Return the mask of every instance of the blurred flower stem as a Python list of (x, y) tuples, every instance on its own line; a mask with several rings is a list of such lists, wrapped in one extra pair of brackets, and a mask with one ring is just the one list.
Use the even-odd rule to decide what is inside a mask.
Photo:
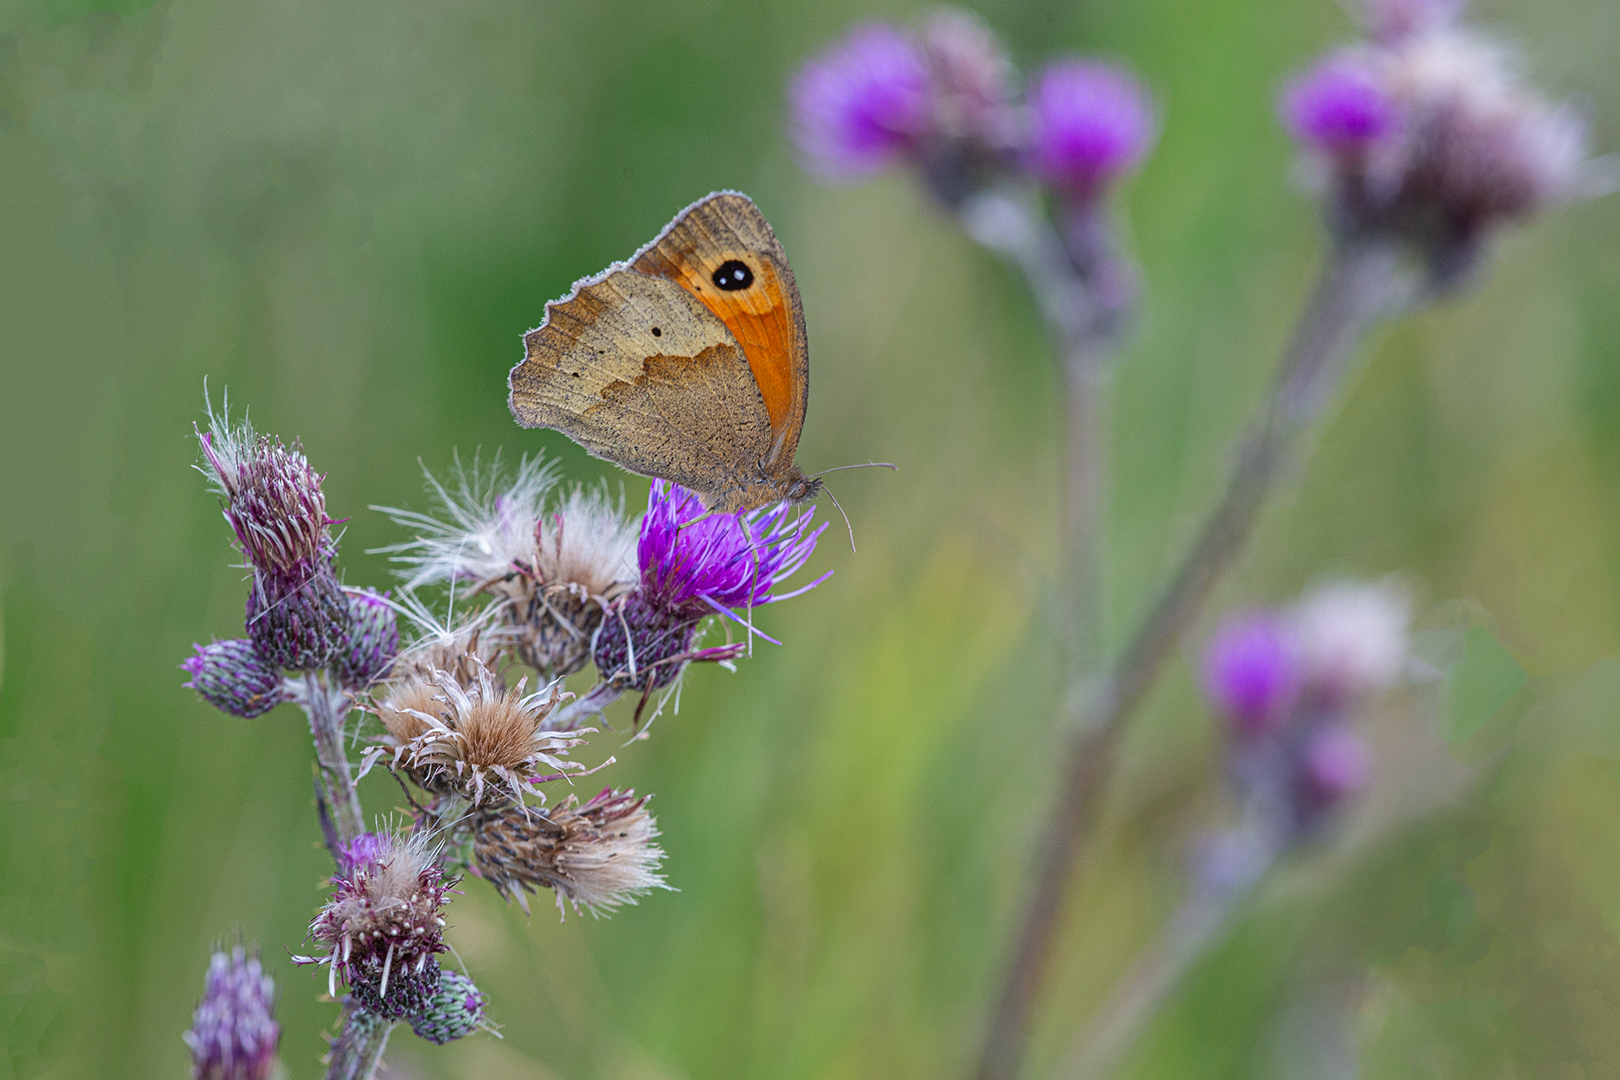
[[(317, 755), (321, 792), (335, 827), (337, 842), (345, 846), (366, 830), (363, 813), (354, 778), (343, 744), (344, 726), (349, 703), (347, 695), (341, 688), (329, 685), (324, 673), (308, 672), (303, 675), (298, 700), (308, 715)], [(336, 861), (341, 861), (339, 848), (334, 847), (331, 853)]]
[(1264, 502), (1306, 431), (1316, 423), (1346, 381), (1361, 339), (1380, 321), (1414, 307), (1426, 294), (1420, 278), (1403, 264), (1401, 248), (1390, 241), (1339, 244), (1325, 267), (1259, 414), (1242, 443), (1232, 477), (1181, 564), (1092, 691), (1072, 683), (1062, 705), (1061, 724), (1071, 730), (1058, 797), (1039, 843), (1034, 890), (1018, 932), (1016, 948), (987, 1035), (977, 1075), (982, 1080), (1010, 1080), (1017, 1075), (1027, 1040), (1031, 1010), (1043, 981), (1062, 913), (1113, 766), (1118, 734), (1224, 572), (1240, 551)]
[(371, 1080), (380, 1065), (393, 1025), (369, 1014), (360, 1013), (352, 1009), (345, 1012), (343, 1031), (332, 1048), (325, 1080)]
[(1022, 272), (1059, 351), (1059, 370), (1065, 388), (1064, 462), (1061, 572), (1065, 685), (1080, 684), (1101, 661), (1101, 596), (1104, 399), (1108, 370), (1134, 297), (1132, 268), (1118, 252), (1109, 221), (1093, 206), (1085, 210), (1084, 227), (1072, 230), (1082, 243), (1065, 246), (1033, 189), (993, 188), (966, 199), (958, 211), (965, 229), (978, 243), (1002, 255)]

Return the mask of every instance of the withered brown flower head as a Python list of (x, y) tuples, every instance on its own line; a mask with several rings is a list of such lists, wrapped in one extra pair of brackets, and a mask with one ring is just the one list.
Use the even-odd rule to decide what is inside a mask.
[(526, 791), (536, 791), (540, 783), (587, 770), (583, 763), (564, 760), (569, 750), (586, 742), (580, 732), (561, 734), (544, 731), (545, 719), (568, 695), (557, 681), (532, 694), (524, 694), (525, 682), (507, 691), (486, 665), (479, 663), (473, 680), (465, 685), (449, 671), (436, 671), (431, 678), (432, 696), (424, 684), (412, 684), (377, 709), (390, 735), (383, 746), (374, 747), (367, 757), (373, 761), (391, 748), (395, 765), (403, 767), (429, 791), (463, 797), (477, 807), (491, 797), (522, 805)]
[(560, 913), (566, 900), (595, 914), (612, 911), (651, 889), (669, 887), (657, 872), (664, 853), (653, 841), (658, 835), (655, 818), (645, 809), (650, 796), (635, 797), (634, 792), (605, 789), (581, 807), (573, 796), (543, 815), (508, 806), (479, 815), (474, 826), (474, 867), (508, 900), (515, 898), (526, 913), (530, 912), (525, 893), (553, 888)]

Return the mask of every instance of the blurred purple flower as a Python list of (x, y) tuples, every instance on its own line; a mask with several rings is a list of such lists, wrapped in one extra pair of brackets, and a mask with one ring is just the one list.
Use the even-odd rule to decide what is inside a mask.
[(1360, 154), (1399, 133), (1403, 123), (1400, 105), (1391, 97), (1371, 57), (1348, 49), (1330, 55), (1286, 87), (1281, 99), (1281, 113), (1285, 125), (1294, 138), (1311, 149), (1337, 156)]
[(1282, 723), (1302, 684), (1299, 651), (1287, 623), (1270, 612), (1253, 612), (1230, 617), (1219, 626), (1206, 649), (1203, 662), (1203, 685), (1209, 700), (1225, 715), (1239, 735), (1253, 737), (1270, 734)]
[(273, 1017), (276, 992), (273, 981), (263, 970), (257, 955), (250, 957), (240, 945), (228, 954), (222, 950), (213, 953), (206, 978), (204, 995), (195, 1009), (193, 1025), (183, 1037), (192, 1054), (194, 1080), (268, 1080), (277, 1070), (276, 1051), (280, 1030)]
[(931, 129), (933, 106), (928, 65), (920, 44), (908, 32), (886, 24), (874, 23), (855, 28), (844, 39), (804, 65), (791, 84), (789, 95), (794, 139), (814, 170), (830, 176), (857, 176), (879, 171), (912, 149)]
[(1148, 95), (1134, 75), (1122, 67), (1097, 61), (1066, 60), (1047, 67), (1037, 76), (1029, 96), (1031, 128), (1030, 167), (1038, 175), (1075, 201), (1093, 200), (1109, 183), (1140, 165), (1154, 138), (1153, 108)]
[(1330, 724), (1313, 733), (1306, 742), (1300, 762), (1302, 784), (1305, 796), (1313, 809), (1324, 809), (1361, 793), (1370, 781), (1372, 763), (1370, 750), (1360, 734), (1343, 724)]

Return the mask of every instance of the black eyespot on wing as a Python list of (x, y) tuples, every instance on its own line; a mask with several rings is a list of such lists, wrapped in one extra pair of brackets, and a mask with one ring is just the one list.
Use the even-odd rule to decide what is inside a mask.
[(657, 327), (652, 327), (651, 332), (652, 336), (657, 337), (661, 337), (661, 329)]
[(724, 291), (736, 291), (747, 288), (754, 283), (754, 275), (750, 268), (742, 261), (733, 259), (725, 262), (713, 273), (712, 280), (717, 287)]

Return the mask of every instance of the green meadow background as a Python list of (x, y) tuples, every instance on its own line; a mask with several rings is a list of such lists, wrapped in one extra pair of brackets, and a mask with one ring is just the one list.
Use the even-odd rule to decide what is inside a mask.
[[(268, 431), (301, 439), (345, 528), (342, 567), (349, 583), (386, 585), (390, 567), (367, 550), (404, 538), (371, 504), (425, 507), (418, 462), (442, 471), (456, 452), (548, 453), (580, 481), (606, 475), (638, 504), (646, 485), (508, 418), (504, 378), (546, 300), (650, 238), (680, 207), (717, 187), (747, 190), (777, 227), (802, 286), (815, 370), (800, 461), (808, 470), (878, 459), (901, 467), (833, 476), (860, 548), (830, 529), (810, 566), (827, 584), (759, 617), (775, 636), (735, 673), (699, 668), (644, 744), (599, 736), (587, 759), (617, 754), (610, 782), (653, 792), (673, 887), (607, 919), (510, 909), (478, 881), (452, 906), (449, 938), (489, 996), (501, 1032), (438, 1049), (398, 1032), (388, 1058), (398, 1078), (936, 1078), (962, 1075), (978, 1039), (1053, 778), (1056, 385), (1041, 329), (1023, 289), (897, 175), (838, 189), (808, 179), (783, 135), (783, 84), (797, 64), (861, 17), (916, 18), (915, 5), (369, 0), (10, 0), (0, 12), (0, 1078), (189, 1076), (182, 1042), (213, 941), (258, 940), (281, 990), (282, 1052), (292, 1078), (319, 1077), (324, 980), (288, 965), (323, 894), (307, 728), (292, 707), (247, 722), (221, 716), (179, 686), (192, 642), (239, 635), (246, 587), (193, 460), (205, 380)], [(1379, 785), (1338, 835), (1279, 875), (1177, 992), (1123, 1072), (1131, 1078), (1301, 1077), (1585, 1079), (1620, 1075), (1620, 198), (1609, 197), (1504, 236), (1476, 290), (1387, 332), (1214, 605), (1284, 600), (1326, 574), (1401, 575), (1416, 598), (1435, 679), (1387, 702), (1372, 720)], [(1117, 642), (1210, 503), (1323, 248), (1270, 104), (1280, 79), (1351, 28), (1332, 0), (1006, 2), (980, 7), (1025, 65), (1067, 49), (1123, 58), (1141, 69), (1164, 112), (1159, 150), (1120, 198), (1148, 293), (1114, 381), (1107, 623)], [(1226, 818), (1216, 730), (1187, 673), (1194, 639), (1133, 723), (1088, 884), (1074, 896), (1033, 1053), (1039, 1076), (1182, 894), (1187, 845)], [(1543, 83), (1590, 106), (1598, 149), (1620, 149), (1620, 10), (1609, 0), (1490, 0), (1475, 13), (1522, 47)], [(386, 776), (366, 780), (367, 809), (385, 814), (401, 801)]]

